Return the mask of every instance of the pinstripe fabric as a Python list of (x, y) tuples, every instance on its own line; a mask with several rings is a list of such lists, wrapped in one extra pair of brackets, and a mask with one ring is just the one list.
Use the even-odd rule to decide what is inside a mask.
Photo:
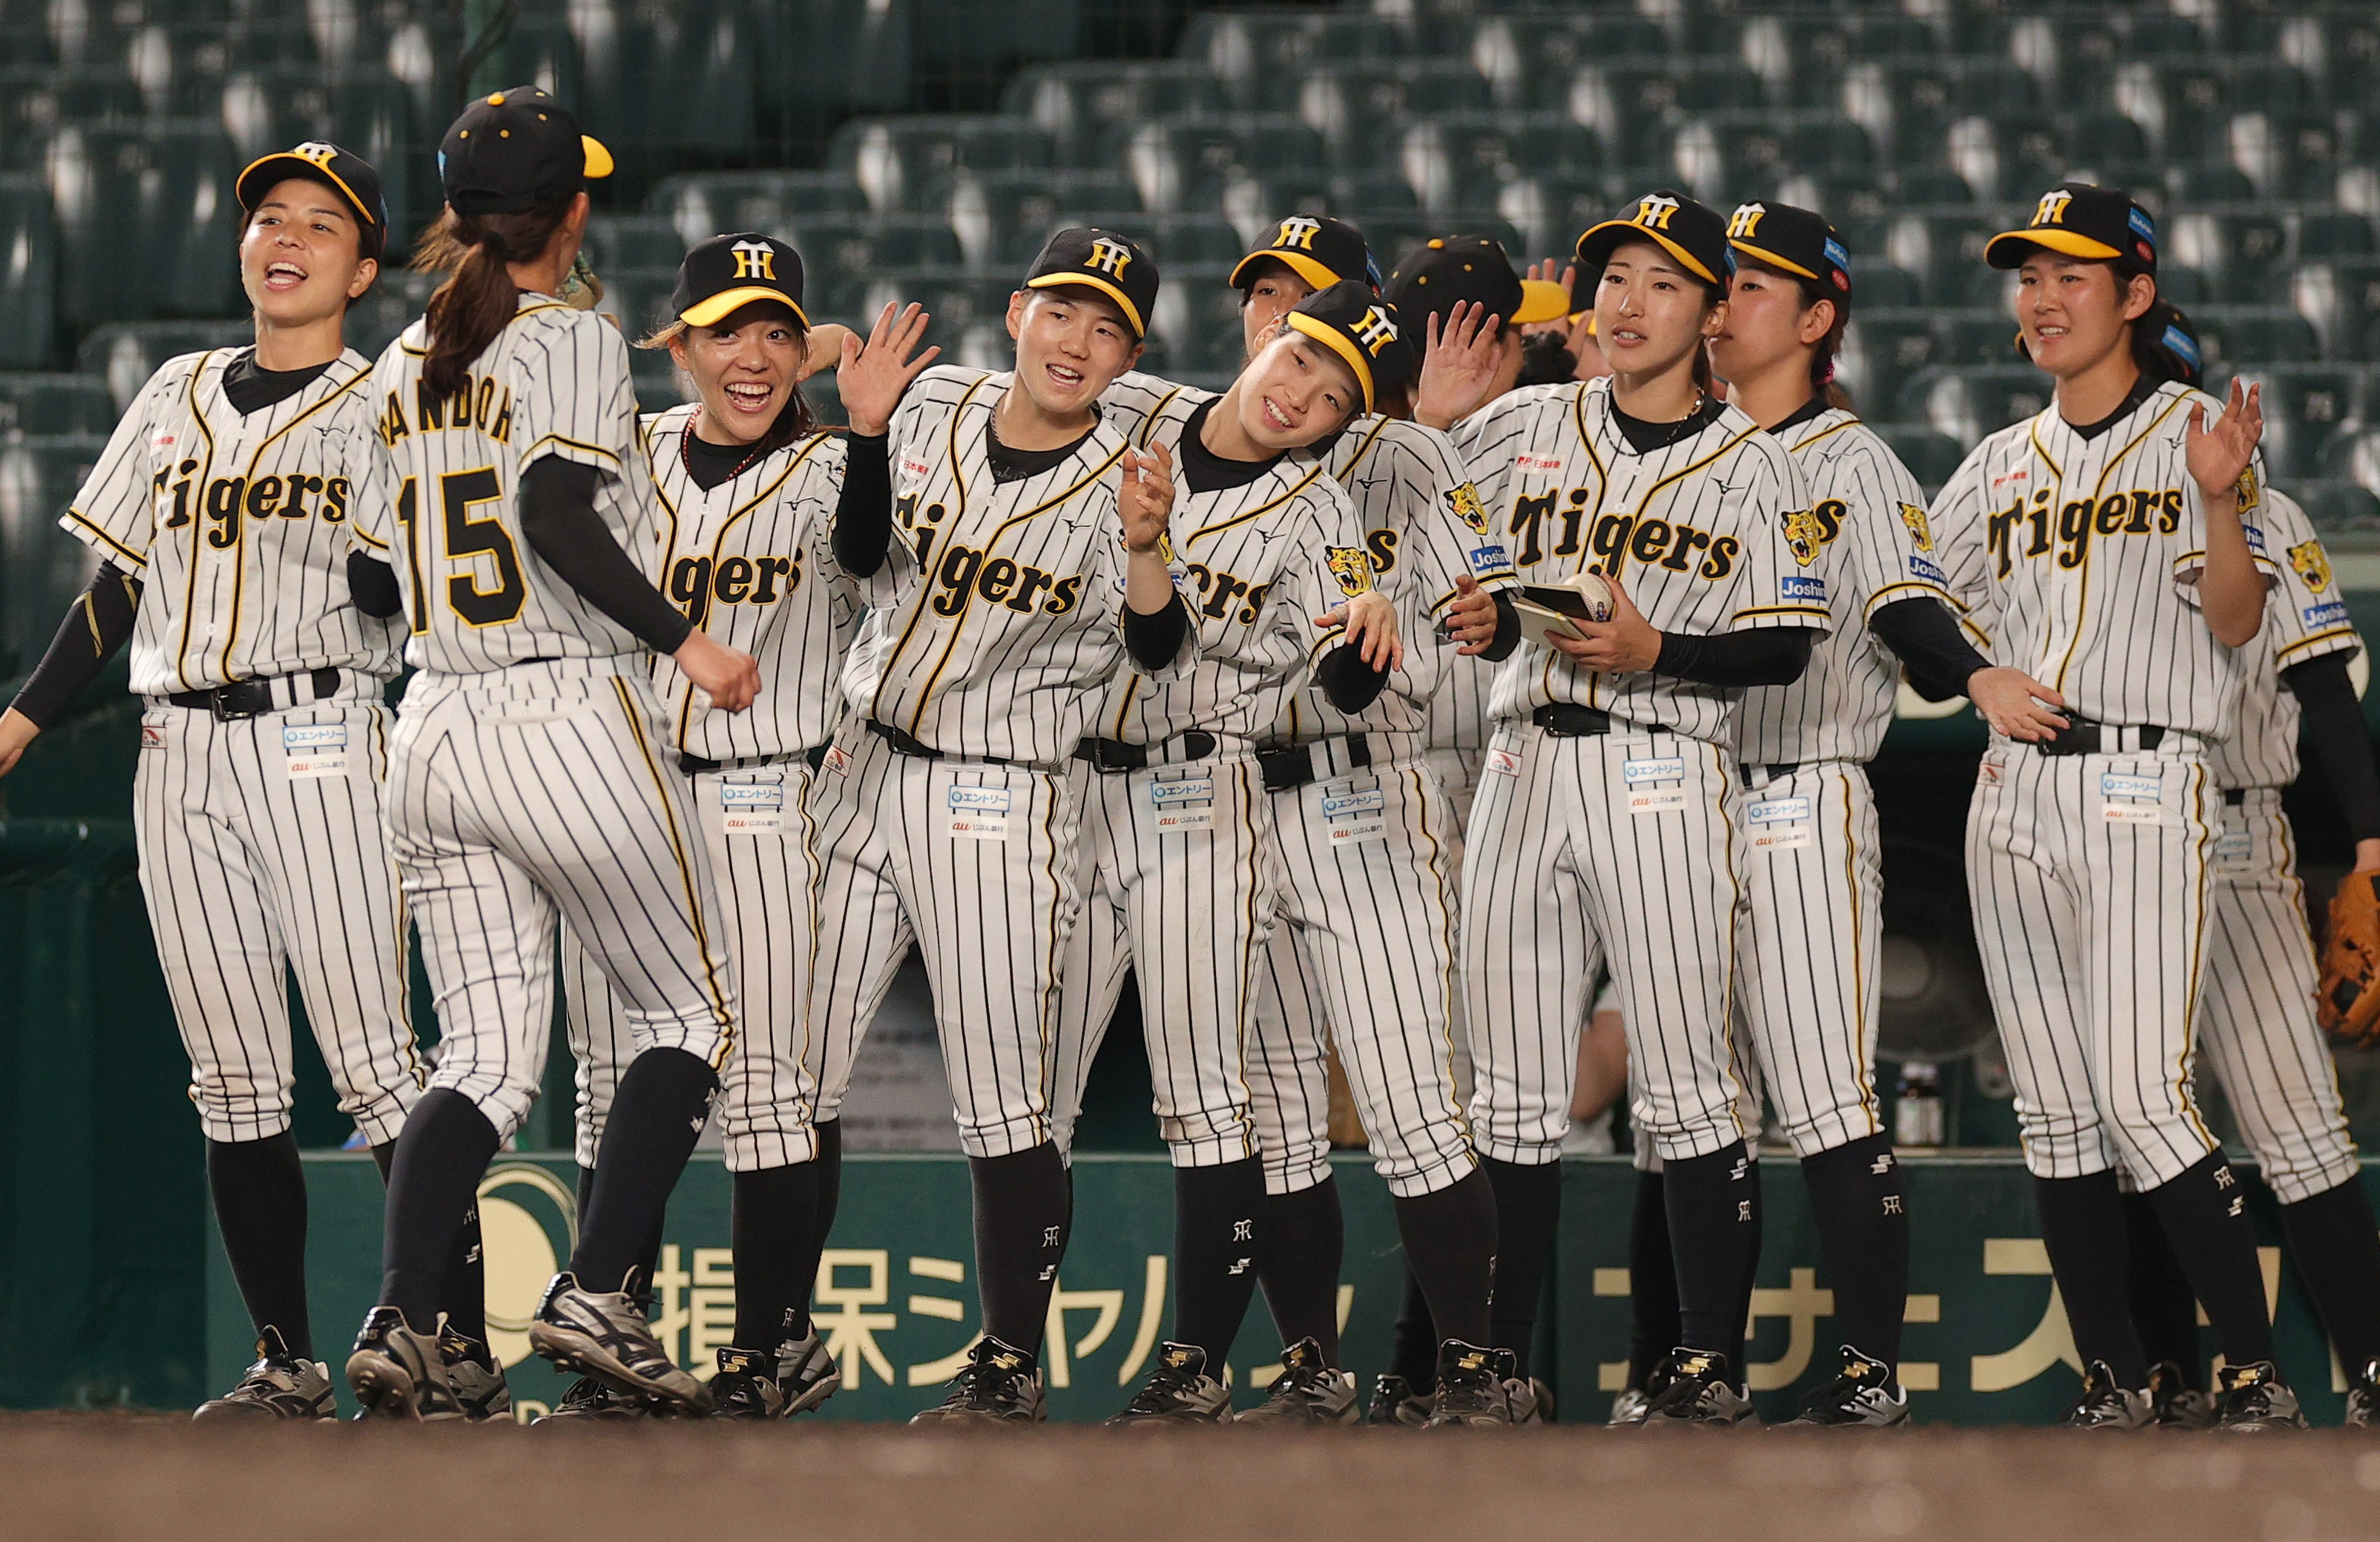
[(2278, 489), (2265, 489), (2260, 519), (2276, 577), (2258, 636), (2239, 651), (2240, 693), (2237, 725), (2231, 735), (2211, 747), (2208, 766), (2220, 788), (2285, 787), (2298, 779), (2301, 710), (2295, 695), (2281, 685), (2278, 672), (2324, 656), (2360, 650), (2362, 642), (2349, 618), (2327, 556), (2301, 505)]

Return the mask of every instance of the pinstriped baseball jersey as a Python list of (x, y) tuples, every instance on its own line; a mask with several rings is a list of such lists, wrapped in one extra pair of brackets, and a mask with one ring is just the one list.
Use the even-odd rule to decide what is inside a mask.
[(1742, 760), (1754, 764), (1874, 759), (1889, 726), (1899, 674), (1899, 660), (1864, 625), (1882, 606), (1922, 595), (1949, 601), (1944, 574), (1935, 561), (1922, 488), (1879, 437), (1849, 411), (1833, 408), (1775, 433), (1803, 469), (1811, 498), (1809, 520), (1790, 540), (1797, 570), (1823, 577), (1835, 628), (1815, 650), (1803, 675), (1788, 685), (1747, 689), (1737, 714), (1737, 741)]
[(1103, 422), (1132, 443), (1145, 443), (1139, 438), (1150, 419), (1178, 400), (1187, 408), (1219, 395), (1200, 388), (1182, 385), (1136, 370), (1119, 376), (1100, 396), (1099, 404)]
[(662, 589), (709, 637), (756, 658), (763, 686), (752, 708), (741, 713), (695, 710), (693, 687), (671, 658), (655, 658), (655, 690), (672, 717), (672, 747), (707, 759), (724, 760), (790, 754), (826, 742), (843, 711), (839, 678), (860, 616), (856, 588), (833, 562), (829, 529), (842, 485), (845, 446), (838, 437), (821, 431), (780, 448), (728, 480), (705, 490), (686, 471), (682, 445), (699, 407), (691, 402), (643, 419), (639, 431), (659, 512)]
[(2279, 490), (2267, 488), (2258, 515), (2266, 550), (2273, 556), (2277, 577), (2260, 632), (2238, 655), (2241, 678), (2238, 722), (2234, 733), (2211, 749), (2208, 765), (2218, 785), (2227, 788), (2289, 786), (2299, 774), (2298, 739), (2301, 710), (2296, 696), (2278, 681), (2281, 670), (2332, 653), (2352, 653), (2362, 644), (2350, 619), (2325, 552), (2301, 505)]
[[(1492, 531), (1506, 542), (1522, 580), (1548, 583), (1587, 567), (1619, 577), (1654, 628), (1699, 635), (1768, 626), (1830, 628), (1825, 581), (1809, 577), (1788, 550), (1788, 535), (1807, 519), (1810, 501), (1801, 470), (1783, 447), (1732, 405), (1692, 436), (1645, 454), (1635, 453), (1613, 419), (1609, 379), (1525, 388), (1502, 396), (1456, 427), (1454, 442), (1473, 473)], [(1550, 649), (1524, 642), (1500, 669), (1488, 703), (1491, 718), (1517, 720), (1551, 702), (1596, 707), (1639, 727), (1667, 727), (1702, 741), (1730, 742), (1737, 691), (1639, 672), (1612, 677), (1578, 666)]]
[(396, 671), (397, 625), (363, 615), (351, 602), (344, 565), (370, 461), (372, 367), (350, 348), (297, 395), (249, 415), (235, 410), (221, 391), (225, 371), (249, 349), (222, 349), (176, 357), (160, 368), (136, 398), (60, 524), (144, 584), (129, 655), (130, 686), (139, 695), (162, 695), (333, 666), (383, 679)]
[(382, 498), (368, 498), (354, 525), (358, 540), (395, 568), (411, 629), (407, 662), (438, 673), (473, 674), (542, 657), (612, 657), (643, 650), (636, 637), (550, 573), (520, 533), (517, 500), (521, 473), (539, 456), (552, 455), (604, 472), (595, 502), (597, 514), (631, 559), (649, 564), (653, 553), (652, 503), (642, 456), (636, 452), (636, 416), (626, 343), (611, 322), (539, 294), (523, 293), (516, 316), (471, 364), (463, 389), (442, 399), (422, 385), (427, 321), (418, 319), (383, 353), (374, 371)]
[[(2177, 382), (2156, 387), (2124, 419), (2087, 440), (2064, 420), (2054, 403), (2033, 419), (1997, 431), (1978, 444), (1936, 499), (1930, 517), (1952, 590), (1993, 637), (1992, 658), (2047, 683), (2089, 720), (2119, 724), (2153, 724), (2217, 739), (2228, 736), (2237, 719), (2240, 656), (2216, 640), (2197, 610), (2196, 579), (2204, 563), (2204, 524), (2199, 492), (2186, 467), (2185, 437), (2191, 404), (2204, 403), (2211, 421), (2223, 404)], [(2259, 566), (2271, 572), (2257, 527), (2264, 480), (2260, 456), (2244, 480), (2240, 515)]]
[[(1312, 619), (1372, 587), (1372, 573), (1354, 506), (1319, 457), (1292, 454), (1245, 485), (1192, 492), (1177, 468), (1177, 494), (1171, 525), (1186, 599), (1198, 620), (1198, 664), (1178, 678), (1161, 681), (1133, 674), (1117, 680), (1095, 723), (1100, 736), (1134, 743), (1155, 743), (1193, 729), (1248, 738), (1269, 735), (1305, 677), (1304, 666), (1336, 644), (1336, 635), (1315, 627)], [(1176, 392), (1137, 426), (1134, 444), (1164, 443), (1180, 467), (1184, 427), (1210, 396)]]
[(870, 607), (844, 677), (852, 708), (951, 756), (1053, 764), (1070, 758), (1111, 680), (1130, 662), (1120, 629), (1126, 563), (1117, 504), (1123, 440), (1100, 425), (1060, 465), (1014, 481), (996, 482), (988, 459), (993, 410), (1010, 383), (1010, 374), (937, 366), (910, 386), (891, 425), (895, 538), (888, 563), (860, 588)]

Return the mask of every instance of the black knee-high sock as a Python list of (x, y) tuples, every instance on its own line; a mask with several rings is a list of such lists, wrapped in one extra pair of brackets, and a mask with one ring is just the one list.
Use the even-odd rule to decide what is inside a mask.
[(286, 1132), (260, 1140), (231, 1143), (207, 1141), (205, 1169), (225, 1250), (251, 1320), (259, 1330), (273, 1328), (295, 1356), (313, 1358), (305, 1272), (308, 1202), (303, 1171), (293, 1132)]
[(1173, 1340), (1206, 1351), (1208, 1375), (1221, 1379), (1227, 1356), (1246, 1311), (1257, 1280), (1255, 1262), (1262, 1241), (1257, 1230), (1265, 1199), (1260, 1160), (1248, 1159), (1215, 1166), (1176, 1168), (1176, 1261)]
[(1676, 1267), (1670, 1241), (1663, 1172), (1654, 1170), (1638, 1172), (1628, 1251), (1631, 1278), (1631, 1337), (1628, 1386), (1642, 1390), (1648, 1387), (1653, 1373), (1682, 1340)]
[(1425, 1394), (1434, 1389), (1437, 1349), (1439, 1340), (1427, 1299), (1408, 1258), (1404, 1269), (1399, 1313), (1394, 1325), (1390, 1371), (1403, 1378), (1415, 1392)]
[(2166, 1361), (2178, 1366), (2185, 1385), (2194, 1390), (2206, 1390), (2206, 1365), (2199, 1348), (2198, 1303), (2168, 1240), (2153, 1203), (2143, 1194), (2125, 1194), (2122, 1198), (2127, 1237), (2127, 1280), (2129, 1306), (2146, 1362), (2152, 1366)]
[[(632, 1299), (649, 1320), (652, 1317), (658, 1299), (656, 1277), (661, 1251), (664, 1244), (666, 1215), (665, 1206), (662, 1214), (655, 1218), (651, 1230), (638, 1252)], [(591, 1205), (595, 1181), (595, 1168), (582, 1166), (578, 1169), (576, 1185), (578, 1216), (582, 1223)]]
[(2342, 1366), (2352, 1378), (2364, 1378), (2372, 1361), (2380, 1355), (2380, 1232), (2360, 1177), (2351, 1176), (2332, 1189), (2281, 1208), (2281, 1221), (2299, 1276), (2303, 1280)]
[(1054, 1144), (1047, 1144), (997, 1158), (969, 1158), (968, 1166), (973, 1184), (975, 1244), (983, 1329), (985, 1334), (1026, 1354), (1038, 1353), (1046, 1325), (1049, 1302), (1066, 1245), (1072, 1199), (1063, 1158)]
[(1682, 1345), (1728, 1354), (1736, 1378), (1742, 1378), (1742, 1356), (1751, 1273), (1758, 1253), (1759, 1187), (1756, 1167), (1744, 1143), (1741, 1139), (1706, 1156), (1665, 1162), (1664, 1184), (1679, 1290)]
[(1336, 1367), (1339, 1360), (1337, 1298), (1344, 1240), (1343, 1220), (1335, 1176), (1326, 1175), (1321, 1183), (1292, 1194), (1264, 1196), (1258, 1227), (1257, 1274), (1284, 1347), (1311, 1336), (1320, 1347), (1325, 1364)]
[(1897, 1365), (1908, 1286), (1910, 1245), (1904, 1189), (1888, 1135), (1877, 1134), (1803, 1159), (1801, 1165), (1830, 1278), (1837, 1324), (1842, 1342), (1888, 1365)]
[(708, 1062), (688, 1051), (662, 1046), (640, 1051), (623, 1074), (599, 1150), (595, 1176), (570, 1269), (583, 1289), (598, 1293), (618, 1292), (633, 1271), (650, 1272), (645, 1249), (657, 1251), (667, 1203), (704, 1123), (719, 1079)]
[(1493, 1333), (1492, 1301), (1498, 1245), (1496, 1196), (1488, 1177), (1475, 1170), (1453, 1184), (1427, 1195), (1396, 1198), (1393, 1202), (1404, 1253), (1428, 1301), (1431, 1320), (1439, 1336), (1483, 1347), (1491, 1344)]
[(412, 1330), (435, 1333), (448, 1262), (480, 1179), (502, 1143), (496, 1128), (468, 1097), (448, 1088), (431, 1088), (413, 1108), (398, 1138), (388, 1175), (381, 1303), (399, 1308)]
[[(477, 1344), (484, 1360), (488, 1335), (485, 1315), (484, 1253), (480, 1216), (475, 1200), (467, 1210), (449, 1257), (441, 1289), (441, 1303), (449, 1326)], [(395, 1142), (392, 1140), (370, 1147), (385, 1183), (394, 1159)]]
[(1522, 1165), (1485, 1157), (1480, 1162), (1488, 1178), (1497, 1204), (1497, 1254), (1490, 1333), (1492, 1346), (1512, 1353), (1517, 1376), (1529, 1377), (1539, 1299), (1553, 1257), (1560, 1207), (1560, 1163)]
[(2110, 1171), (2074, 1179), (2035, 1179), (2036, 1202), (2046, 1247), (2077, 1350), (2085, 1366), (2104, 1361), (2123, 1389), (2145, 1387), (2148, 1366), (2130, 1310), (2124, 1213), (2116, 1173)]
[(735, 1344), (758, 1352), (772, 1354), (783, 1337), (787, 1316), (798, 1301), (806, 1303), (817, 1271), (819, 1163), (812, 1161), (732, 1174), (732, 1243), (735, 1263)]
[(2146, 1192), (2196, 1295), (2204, 1307), (2225, 1361), (2235, 1366), (2272, 1359), (2271, 1328), (2252, 1232), (2246, 1216), (2243, 1190), (2221, 1152), (2216, 1150), (2175, 1178)]

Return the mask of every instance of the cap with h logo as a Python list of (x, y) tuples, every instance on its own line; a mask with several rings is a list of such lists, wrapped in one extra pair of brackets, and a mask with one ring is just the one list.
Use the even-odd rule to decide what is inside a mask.
[(519, 212), (553, 203), (583, 189), (588, 180), (611, 175), (613, 158), (601, 143), (582, 134), (574, 115), (551, 95), (532, 85), (501, 91), (473, 101), (449, 128), (437, 153), (445, 201), (460, 215), (470, 216)]
[(1477, 303), (1487, 314), (1518, 326), (1560, 319), (1569, 312), (1569, 292), (1555, 283), (1520, 278), (1500, 244), (1484, 234), (1433, 237), (1409, 254), (1391, 273), (1383, 293), (1395, 306), (1406, 327), (1419, 336), (1426, 334), (1426, 319), (1435, 314), (1443, 329), (1449, 313), (1463, 302)]
[(1693, 276), (1712, 286), (1724, 286), (1733, 270), (1733, 254), (1728, 239), (1728, 222), (1713, 209), (1674, 190), (1664, 188), (1645, 195), (1612, 218), (1590, 227), (1579, 238), (1575, 252), (1586, 271), (1599, 275), (1613, 251), (1628, 242), (1649, 240), (1663, 249)]
[(1734, 251), (1771, 268), (1819, 284), (1837, 299), (1848, 301), (1852, 288), (1848, 253), (1832, 226), (1817, 212), (1788, 204), (1754, 201), (1739, 205), (1729, 222), (1727, 235)]
[(1228, 282), (1243, 289), (1254, 284), (1259, 265), (1266, 260), (1281, 262), (1315, 291), (1342, 281), (1363, 281), (1377, 290), (1380, 280), (1363, 235), (1354, 225), (1329, 216), (1298, 214), (1280, 220), (1269, 241), (1250, 250), (1234, 267)]
[(2123, 189), (2069, 181), (2041, 196), (2027, 227), (1996, 234), (1985, 246), (1985, 261), (1996, 269), (2015, 269), (2036, 249), (2095, 261), (2131, 258), (2153, 274), (2156, 265), (2156, 229), (2151, 215)]
[(1157, 265), (1135, 241), (1122, 235), (1089, 227), (1067, 227), (1051, 236), (1029, 269), (1024, 284), (1026, 288), (1086, 286), (1102, 293), (1118, 305), (1137, 337), (1145, 334), (1160, 285)]
[(269, 153), (248, 165), (236, 180), (235, 194), (243, 211), (251, 216), (274, 186), (285, 179), (302, 178), (326, 186), (340, 195), (360, 220), (359, 247), (361, 256), (377, 259), (385, 249), (388, 223), (381, 176), (376, 168), (363, 159), (327, 141), (308, 141), (285, 152)]
[(772, 300), (788, 307), (805, 329), (810, 324), (803, 307), (803, 266), (798, 253), (789, 245), (760, 234), (748, 232), (715, 236), (692, 248), (681, 262), (670, 311), (688, 325), (711, 326), (748, 303)]
[(1362, 389), (1364, 411), (1371, 411), (1380, 396), (1407, 383), (1419, 367), (1415, 343), (1406, 334), (1394, 307), (1372, 293), (1368, 285), (1359, 281), (1341, 281), (1308, 297), (1284, 317), (1287, 327), (1327, 346), (1351, 368)]

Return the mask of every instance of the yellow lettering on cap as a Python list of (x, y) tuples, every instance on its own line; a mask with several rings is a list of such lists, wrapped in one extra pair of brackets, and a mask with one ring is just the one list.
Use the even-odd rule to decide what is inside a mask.
[(2040, 200), (2031, 223), (2034, 226), (2062, 225), (2065, 212), (2073, 194), (2062, 188), (2045, 194)]
[(1395, 340), (1399, 334), (1396, 325), (1377, 307), (1368, 307), (1363, 316), (1351, 330), (1357, 340), (1364, 345), (1371, 355), (1377, 358), (1388, 343)]
[(1740, 206), (1733, 213), (1727, 235), (1730, 240), (1755, 238), (1757, 226), (1767, 212), (1763, 203), (1754, 202)]
[(1086, 267), (1103, 272), (1120, 280), (1123, 272), (1132, 260), (1131, 252), (1121, 244), (1102, 237), (1093, 240), (1091, 251), (1085, 262)]
[(1281, 221), (1274, 246), (1278, 249), (1311, 250), (1313, 238), (1320, 228), (1319, 221), (1301, 216), (1293, 216)]
[(1679, 200), (1653, 193), (1641, 199), (1637, 212), (1630, 222), (1646, 228), (1666, 231), (1680, 204)]
[(773, 270), (774, 249), (763, 241), (738, 241), (729, 248), (737, 260), (735, 276), (738, 280), (758, 278), (773, 282), (777, 279)]

